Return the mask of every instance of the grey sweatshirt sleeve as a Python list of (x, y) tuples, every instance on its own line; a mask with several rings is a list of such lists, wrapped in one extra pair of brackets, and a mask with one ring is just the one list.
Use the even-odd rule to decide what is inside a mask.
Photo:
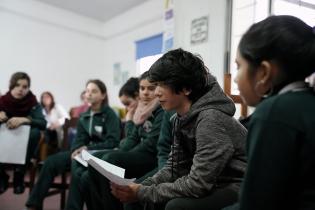
[(169, 158), (162, 168), (156, 173), (151, 177), (149, 177), (142, 182), (141, 183), (142, 185), (149, 186), (155, 184), (155, 185), (158, 184), (166, 182), (171, 182), (172, 180), (172, 176), (171, 172), (172, 168), (172, 159), (173, 155), (171, 154), (170, 153)]
[[(221, 113), (221, 112), (214, 110), (207, 110), (201, 112), (198, 117), (196, 124), (196, 150), (191, 168), (188, 174), (183, 176), (172, 182), (166, 182), (155, 184), (148, 186), (143, 185), (139, 188), (138, 195), (139, 200), (146, 202), (151, 202), (155, 203), (166, 202), (171, 199), (177, 197), (194, 197), (196, 198), (204, 195), (210, 191), (215, 183), (217, 178), (228, 163), (234, 152), (233, 144), (224, 125), (231, 117)], [(163, 168), (160, 172), (153, 177), (155, 181), (159, 179), (168, 168)]]

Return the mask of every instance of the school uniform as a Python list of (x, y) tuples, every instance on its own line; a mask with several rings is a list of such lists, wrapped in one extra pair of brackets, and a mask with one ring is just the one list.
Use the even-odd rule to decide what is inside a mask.
[(30, 118), (31, 120), (30, 126), (31, 126), (29, 139), (28, 148), (27, 146), (26, 164), (28, 164), (31, 158), (36, 156), (35, 152), (40, 138), (40, 132), (41, 130), (45, 130), (46, 126), (46, 121), (42, 113), (42, 109), (40, 105), (38, 104), (32, 108), (29, 113), (28, 116), (24, 116)]
[(164, 115), (162, 121), (161, 129), (159, 134), (159, 138), (157, 144), (157, 157), (158, 163), (157, 167), (147, 173), (135, 181), (136, 183), (140, 183), (147, 178), (153, 176), (157, 171), (163, 167), (167, 160), (170, 152), (171, 151), (172, 137), (172, 125), (175, 114), (174, 112), (164, 112)]
[(120, 134), (120, 123), (119, 119), (114, 112), (108, 105), (104, 105), (99, 112), (93, 113), (90, 109), (84, 113), (81, 114), (77, 127), (77, 136), (70, 150), (72, 151), (60, 152), (47, 158), (42, 168), (37, 182), (28, 199), (26, 206), (34, 206), (38, 208), (42, 208), (42, 203), (53, 181), (54, 177), (66, 171), (71, 167), (71, 174), (72, 174), (67, 207), (71, 204), (71, 200), (78, 195), (80, 198), (80, 190), (77, 189), (76, 183), (80, 178), (81, 171), (87, 170), (84, 166), (78, 164), (75, 160), (71, 160), (71, 155), (73, 151), (83, 146), (87, 146), (88, 150), (112, 149), (118, 145)]
[[(102, 159), (116, 165), (126, 169), (125, 177), (134, 178), (138, 178), (157, 167), (157, 143), (159, 136), (162, 121), (164, 114), (164, 112), (160, 106), (153, 111), (151, 116), (141, 125), (135, 125), (131, 135), (128, 136), (123, 146), (119, 148), (119, 150), (105, 154)], [(89, 197), (86, 201), (89, 210), (96, 209), (112, 209), (117, 210), (122, 208), (122, 204), (117, 201), (117, 199), (112, 197), (109, 186), (109, 181), (95, 170), (89, 166), (89, 173), (82, 184), (85, 188), (89, 188)]]
[(280, 93), (264, 100), (258, 105), (252, 116), (249, 126), (249, 130), (247, 144), (248, 162), (248, 166), (241, 192), (240, 200), (240, 204), (225, 209), (258, 210), (277, 210), (281, 209), (292, 210), (298, 210), (315, 209), (315, 158), (314, 154), (315, 148), (315, 92), (310, 88), (285, 88)]
[[(175, 112), (171, 111), (169, 112), (165, 112), (163, 118), (159, 137), (157, 145), (157, 149), (158, 151), (157, 155), (158, 161), (158, 166), (141, 177), (136, 180), (135, 179), (135, 183), (140, 183), (149, 177), (151, 177), (155, 174), (162, 168), (163, 168), (168, 158), (171, 151), (171, 147), (173, 139), (172, 135), (174, 119), (175, 117)], [(134, 203), (128, 203), (124, 204), (124, 210), (141, 210), (144, 208), (143, 207), (140, 203), (136, 202)]]
[[(30, 119), (30, 133), (26, 156), (26, 163), (15, 167), (14, 176), (14, 193), (22, 193), (24, 190), (24, 173), (25, 175), (27, 165), (29, 164), (32, 157), (36, 157), (36, 150), (40, 137), (40, 130), (45, 130), (46, 126), (46, 121), (42, 113), (41, 107), (37, 101), (35, 97), (30, 90), (29, 93), (22, 99), (16, 99), (8, 92), (0, 98), (0, 111), (5, 112), (8, 118), (17, 117), (25, 117)], [(8, 176), (5, 172), (2, 165), (0, 163), (0, 171), (1, 191), (4, 192), (8, 182)]]

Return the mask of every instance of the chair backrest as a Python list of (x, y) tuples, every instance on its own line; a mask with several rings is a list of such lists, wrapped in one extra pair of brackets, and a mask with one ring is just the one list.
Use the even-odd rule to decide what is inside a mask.
[(225, 75), (224, 73), (224, 92), (235, 102), (233, 103), (240, 104), (241, 106), (241, 117), (246, 118), (248, 114), (248, 108), (246, 104), (244, 103), (239, 95), (232, 95), (231, 92), (231, 75), (230, 73), (226, 73)]
[(71, 138), (70, 132), (69, 134), (71, 128), (74, 129), (76, 129), (77, 124), (79, 120), (79, 118), (73, 118), (69, 119), (66, 119), (65, 123), (63, 127), (63, 136), (64, 134), (63, 138), (62, 149), (64, 150), (68, 150), (70, 147), (71, 142), (70, 138)]

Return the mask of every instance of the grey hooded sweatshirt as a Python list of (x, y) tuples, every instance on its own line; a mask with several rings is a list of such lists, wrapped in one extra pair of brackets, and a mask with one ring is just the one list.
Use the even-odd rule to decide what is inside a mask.
[(214, 77), (210, 75), (209, 84), (210, 88), (208, 92), (192, 104), (189, 112), (184, 116), (176, 116), (174, 124), (174, 132), (172, 150), (165, 166), (152, 177), (150, 177), (142, 182), (137, 195), (140, 201), (154, 203), (164, 203), (172, 199), (180, 197), (191, 197), (195, 198), (202, 197), (209, 194), (211, 190), (226, 184), (241, 182), (246, 167), (245, 148), (245, 142), (247, 131), (238, 121), (233, 118), (235, 111), (235, 106), (233, 102), (222, 90)]

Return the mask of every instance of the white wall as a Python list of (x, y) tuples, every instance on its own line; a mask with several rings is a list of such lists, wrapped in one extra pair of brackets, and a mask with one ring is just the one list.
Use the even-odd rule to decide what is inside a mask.
[[(175, 14), (175, 47), (181, 47), (186, 50), (196, 53), (200, 54), (212, 74), (216, 76), (221, 86), (223, 85), (224, 73), (225, 69), (224, 64), (225, 48), (226, 26), (226, 18), (227, 6), (225, 0), (184, 0), (175, 0), (175, 6), (174, 10)], [(193, 45), (190, 44), (191, 21), (198, 18), (203, 16), (208, 16), (209, 25), (208, 26), (208, 41), (204, 43)]]
[[(86, 80), (90, 78), (100, 78), (106, 83), (111, 105), (121, 105), (117, 97), (120, 86), (113, 83), (113, 63), (120, 63), (122, 71), (128, 71), (130, 76), (136, 76), (135, 42), (162, 32), (163, 28), (163, 8), (164, 0), (151, 0), (120, 15), (105, 24), (85, 17), (31, 0), (1, 0), (0, 5), (0, 32), (1, 36), (0, 43), (0, 90), (3, 94), (7, 89), (9, 77), (14, 72), (20, 70), (28, 72), (32, 78), (32, 90), (38, 95), (45, 90), (51, 90), (56, 96), (56, 100), (61, 103), (68, 109), (79, 102), (78, 98), (85, 85)], [(204, 0), (175, 0), (175, 47), (180, 47), (201, 55), (212, 73), (216, 76), (221, 84), (223, 83), (224, 61), (225, 25), (226, 1)], [(191, 46), (190, 41), (190, 28), (191, 20), (209, 14), (209, 36), (207, 43)]]
[(43, 91), (47, 90), (52, 91), (56, 98), (56, 101), (68, 108), (79, 103), (79, 96), (81, 92), (85, 87), (85, 83), (88, 78), (100, 77), (104, 78), (106, 74), (104, 58), (105, 40), (101, 37), (102, 33), (102, 23), (86, 18), (33, 1), (21, 0), (9, 0), (0, 2), (0, 32), (1, 36), (0, 43), (0, 92), (5, 93), (8, 89), (9, 78), (15, 71), (25, 71), (31, 76), (32, 82), (31, 88), (38, 97)]
[(111, 96), (110, 100), (110, 104), (122, 106), (118, 98), (118, 92), (121, 85), (114, 85), (113, 80), (113, 67), (114, 63), (121, 63), (121, 71), (129, 71), (129, 76), (136, 76), (136, 47), (135, 42), (142, 39), (161, 33), (163, 29), (163, 0), (152, 0), (134, 8), (104, 24), (103, 28), (105, 37), (107, 38), (105, 49), (105, 66), (106, 70), (109, 70), (108, 78), (106, 81), (108, 86), (111, 87), (110, 92)]
[(152, 0), (132, 9), (104, 24), (94, 20), (35, 1), (29, 0), (1, 0), (0, 5), (0, 55), (1, 59), (0, 66), (0, 90), (2, 94), (6, 92), (10, 76), (17, 71), (24, 71), (31, 75), (33, 92), (39, 96), (41, 92), (47, 90), (52, 91), (57, 101), (68, 108), (79, 103), (79, 94), (83, 89), (88, 78), (99, 78), (107, 84), (110, 105), (121, 105), (117, 96), (120, 85), (113, 85), (113, 64), (120, 61), (122, 69), (130, 71), (129, 75), (133, 77), (136, 73), (135, 48), (135, 41), (157, 34), (162, 32), (162, 22), (163, 2), (158, 0)]
[[(212, 73), (217, 77), (220, 84), (223, 85), (224, 61), (225, 46), (226, 10), (226, 1), (206, 0), (175, 0), (174, 10), (175, 14), (175, 36), (174, 38), (175, 44), (174, 48), (181, 47), (192, 52), (200, 54)], [(122, 70), (128, 70), (131, 76), (136, 75), (135, 45), (135, 41), (163, 32), (163, 4), (164, 0), (152, 0), (117, 17), (104, 25), (105, 36), (110, 39), (106, 43), (105, 51), (106, 55), (106, 69), (113, 69), (113, 64), (117, 62), (121, 62)], [(190, 45), (190, 25), (192, 20), (206, 15), (209, 15), (209, 36), (207, 42), (197, 45)], [(116, 96), (120, 87), (114, 85), (112, 80), (107, 82), (111, 88), (112, 96)], [(111, 103), (116, 104), (120, 104), (118, 97), (111, 97)]]

